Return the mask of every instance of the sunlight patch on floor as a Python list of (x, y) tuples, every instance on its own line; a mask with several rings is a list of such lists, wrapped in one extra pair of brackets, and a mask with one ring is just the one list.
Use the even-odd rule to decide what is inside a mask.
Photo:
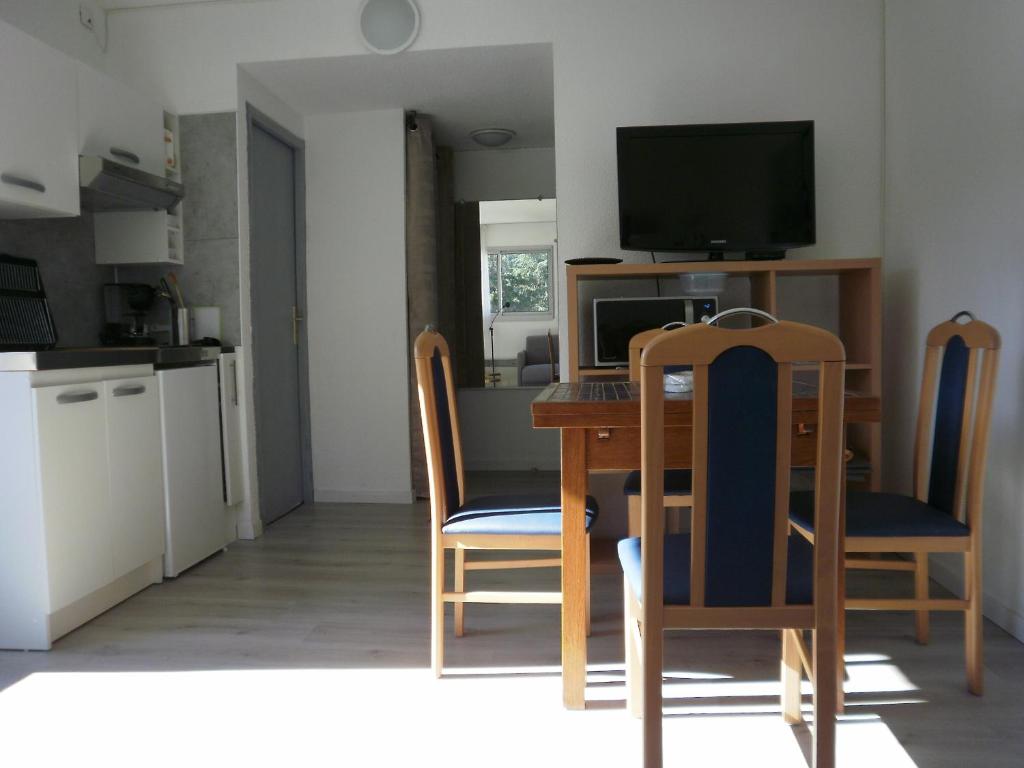
[[(436, 681), (427, 669), (329, 669), (82, 673), (34, 673), (0, 693), (0, 765), (52, 764), (87, 765), (100, 758), (105, 765), (181, 766), (186, 765), (424, 765), (459, 761), (458, 755), (489, 766), (557, 765), (634, 766), (640, 763), (640, 725), (619, 706), (597, 707), (585, 712), (568, 712), (561, 707), (561, 687), (556, 668), (519, 669), (477, 668)], [(799, 735), (776, 714), (721, 714), (714, 716), (671, 716), (664, 719), (666, 764), (734, 766), (806, 766)], [(881, 719), (873, 717), (845, 718), (839, 725), (839, 766), (882, 765), (895, 768), (914, 765)], [(708, 695), (724, 698), (740, 695), (736, 687), (763, 684), (697, 680), (668, 684), (706, 686)], [(597, 690), (607, 689), (621, 701), (624, 689), (612, 666), (593, 669)]]

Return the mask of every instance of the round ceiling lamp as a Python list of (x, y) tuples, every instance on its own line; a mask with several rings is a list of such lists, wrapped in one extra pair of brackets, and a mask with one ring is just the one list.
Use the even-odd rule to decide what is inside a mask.
[(411, 45), (418, 35), (420, 24), (420, 12), (414, 0), (363, 0), (359, 13), (359, 27), (362, 40), (370, 50), (380, 54), (393, 54), (403, 51)]
[(470, 132), (470, 137), (477, 143), (484, 147), (493, 148), (503, 146), (516, 136), (516, 131), (506, 128), (496, 128), (486, 128), (474, 130)]

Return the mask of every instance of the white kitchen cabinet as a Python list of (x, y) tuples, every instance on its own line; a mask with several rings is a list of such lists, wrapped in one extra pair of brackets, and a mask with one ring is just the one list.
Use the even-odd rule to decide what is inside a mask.
[(224, 469), (224, 498), (227, 505), (232, 506), (244, 500), (242, 464), (240, 401), (240, 386), (241, 380), (239, 352), (223, 353), (219, 359), (221, 434)]
[(0, 218), (23, 218), (77, 216), (79, 212), (77, 109), (75, 64), (69, 58), (9, 24), (0, 21), (0, 77)]
[(81, 63), (77, 69), (78, 93), (78, 133), (80, 154), (102, 156), (119, 163), (164, 177), (165, 160), (164, 137), (164, 115), (162, 107), (141, 96), (129, 87)]
[(59, 610), (112, 581), (114, 576), (110, 513), (106, 421), (107, 400), (102, 382), (38, 387), (33, 392), (38, 440), (38, 459), (49, 581), (50, 610)]
[(58, 370), (0, 372), (0, 551), (0, 649), (48, 649), (57, 638), (162, 578), (163, 528), (162, 454), (157, 384), (152, 364)]
[(155, 375), (137, 378), (112, 380), (103, 383), (107, 409), (106, 428), (110, 497), (110, 528), (114, 576), (121, 576), (161, 556), (164, 551), (164, 525), (162, 452), (159, 438), (160, 430), (159, 397)]

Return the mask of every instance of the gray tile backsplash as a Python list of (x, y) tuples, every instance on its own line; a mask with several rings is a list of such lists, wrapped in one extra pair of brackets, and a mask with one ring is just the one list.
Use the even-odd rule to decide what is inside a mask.
[(36, 260), (39, 265), (61, 346), (93, 346), (98, 344), (103, 322), (102, 285), (113, 280), (113, 268), (95, 264), (95, 256), (92, 214), (86, 212), (75, 218), (0, 221), (0, 252)]

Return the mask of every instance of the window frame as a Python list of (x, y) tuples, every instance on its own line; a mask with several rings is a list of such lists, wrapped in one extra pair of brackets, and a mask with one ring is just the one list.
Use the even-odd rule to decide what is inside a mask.
[[(555, 260), (555, 248), (552, 243), (542, 245), (514, 246), (492, 246), (485, 249), (487, 259), (484, 264), (483, 274), (486, 278), (486, 295), (488, 299), (486, 306), (486, 314), (493, 318), (500, 311), (502, 303), (502, 265), (501, 254), (506, 253), (512, 254), (519, 253), (545, 253), (548, 258), (548, 270), (549, 300), (550, 310), (537, 312), (523, 312), (508, 310), (502, 313), (500, 317), (515, 320), (551, 320), (556, 318), (557, 294)], [(498, 256), (498, 284), (499, 296), (497, 313), (491, 308), (489, 298), (489, 261), (492, 256)]]

